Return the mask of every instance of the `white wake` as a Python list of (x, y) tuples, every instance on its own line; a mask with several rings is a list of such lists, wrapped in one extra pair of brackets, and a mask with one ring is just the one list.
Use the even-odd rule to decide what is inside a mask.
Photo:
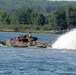
[(52, 46), (52, 48), (63, 49), (76, 49), (76, 29), (75, 29), (71, 30), (71, 31), (64, 34), (60, 36), (57, 40)]

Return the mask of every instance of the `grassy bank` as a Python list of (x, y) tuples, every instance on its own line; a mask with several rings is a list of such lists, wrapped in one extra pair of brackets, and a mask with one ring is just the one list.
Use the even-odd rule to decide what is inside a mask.
[(52, 34), (61, 33), (61, 31), (59, 30), (50, 30), (50, 27), (46, 26), (48, 25), (43, 26), (29, 25), (9, 25), (4, 24), (0, 25), (0, 32), (26, 32), (31, 31), (33, 33), (45, 33)]

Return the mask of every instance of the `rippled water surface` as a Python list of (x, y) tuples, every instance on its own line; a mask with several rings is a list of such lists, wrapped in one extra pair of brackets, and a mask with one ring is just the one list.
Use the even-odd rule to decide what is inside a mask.
[[(0, 75), (76, 75), (76, 50), (63, 50), (55, 49), (49, 48), (51, 49), (43, 48), (33, 48), (35, 47), (24, 48), (10, 47), (0, 46)], [(59, 34), (37, 34), (33, 33), (33, 35), (39, 38), (38, 41), (48, 41), (46, 42), (50, 41), (50, 42), (52, 41), (53, 43), (56, 39), (56, 38), (60, 36)], [(12, 37), (15, 37), (19, 35), (24, 35), (28, 33), (18, 33), (4, 32), (0, 32), (0, 40), (7, 40)]]

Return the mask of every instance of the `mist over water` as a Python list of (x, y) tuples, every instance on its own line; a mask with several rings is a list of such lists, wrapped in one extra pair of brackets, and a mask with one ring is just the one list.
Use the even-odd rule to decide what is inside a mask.
[(76, 28), (60, 36), (57, 40), (52, 46), (53, 48), (60, 49), (76, 49)]

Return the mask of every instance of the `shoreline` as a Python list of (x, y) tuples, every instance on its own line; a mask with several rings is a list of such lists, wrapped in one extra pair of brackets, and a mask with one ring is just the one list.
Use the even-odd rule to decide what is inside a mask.
[(26, 32), (31, 31), (31, 33), (39, 33), (52, 34), (61, 34), (67, 32), (66, 30), (61, 31), (59, 30), (55, 30), (43, 31), (39, 30), (41, 31), (37, 30), (39, 31), (33, 30), (23, 30), (17, 31), (5, 29), (1, 29), (0, 32), (23, 32), (28, 33)]

